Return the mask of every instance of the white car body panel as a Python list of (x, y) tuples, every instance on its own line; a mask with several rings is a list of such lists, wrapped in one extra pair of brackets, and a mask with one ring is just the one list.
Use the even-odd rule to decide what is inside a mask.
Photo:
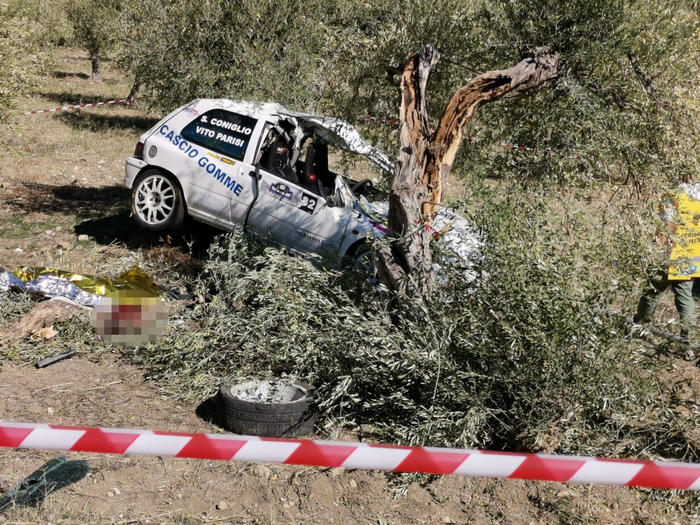
[[(246, 222), (257, 232), (298, 252), (344, 255), (353, 244), (364, 239), (369, 227), (357, 218), (362, 216), (354, 207), (354, 198), (340, 177), (336, 177), (336, 189), (343, 206), (329, 206), (325, 198), (303, 186), (294, 184), (256, 165), (256, 159), (265, 126), (274, 125), (283, 120), (292, 123), (295, 129), (314, 130), (318, 136), (339, 146), (365, 155), (372, 154), (373, 160), (386, 169), (394, 169), (389, 157), (362, 140), (353, 126), (338, 120), (294, 113), (277, 104), (259, 104), (221, 99), (196, 99), (173, 111), (140, 137), (143, 147), (143, 160), (131, 157), (126, 160), (125, 186), (131, 189), (139, 173), (148, 168), (158, 168), (172, 174), (181, 186), (188, 213), (198, 220), (229, 230)], [(200, 140), (192, 141), (182, 134), (191, 123), (199, 131), (222, 133), (230, 131), (201, 121), (204, 115), (210, 115), (213, 110), (224, 110), (256, 121), (247, 138), (247, 147), (242, 158), (233, 158), (209, 147)], [(323, 127), (324, 118), (335, 129), (345, 133), (345, 137)], [(234, 141), (243, 135), (231, 132), (229, 139)]]
[(333, 194), (325, 197), (311, 187), (286, 179), (262, 166), (261, 156), (270, 128), (290, 130), (290, 143), (299, 155), (303, 141), (312, 134), (319, 141), (365, 156), (382, 169), (393, 173), (394, 164), (388, 155), (362, 139), (355, 128), (343, 120), (293, 112), (278, 104), (261, 104), (220, 99), (196, 99), (170, 113), (139, 138), (143, 146), (143, 160), (131, 157), (126, 160), (125, 186), (132, 189), (139, 174), (149, 168), (157, 168), (171, 174), (180, 184), (188, 213), (198, 220), (228, 230), (245, 223), (262, 235), (297, 252), (343, 256), (364, 241), (369, 233), (372, 237), (385, 237), (384, 212), (380, 207), (375, 212), (367, 201), (354, 195), (340, 175), (335, 178)]

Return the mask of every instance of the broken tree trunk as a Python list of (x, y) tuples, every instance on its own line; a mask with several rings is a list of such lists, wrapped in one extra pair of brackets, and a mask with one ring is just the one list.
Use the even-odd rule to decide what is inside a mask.
[(439, 52), (431, 46), (422, 46), (419, 53), (410, 57), (404, 69), (401, 84), (402, 99), (400, 113), (400, 151), (389, 201), (388, 233), (389, 243), (380, 245), (376, 250), (376, 260), (379, 277), (391, 290), (405, 292), (410, 289), (422, 293), (429, 290), (433, 283), (430, 247), (431, 233), (430, 224), (438, 210), (442, 199), (444, 184), (453, 164), (461, 142), (464, 127), (473, 117), (479, 105), (500, 98), (517, 97), (556, 78), (559, 64), (559, 55), (539, 48), (533, 57), (527, 58), (509, 69), (488, 72), (478, 76), (457, 91), (450, 100), (434, 133), (429, 127), (425, 91), (428, 79), (439, 59)]

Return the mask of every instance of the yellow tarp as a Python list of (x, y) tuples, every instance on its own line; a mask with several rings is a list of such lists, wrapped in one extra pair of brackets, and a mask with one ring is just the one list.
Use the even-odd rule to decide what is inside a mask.
[(668, 276), (669, 280), (689, 280), (694, 277), (700, 277), (700, 201), (693, 199), (685, 193), (678, 193), (673, 200), (676, 216), (674, 221), (677, 227), (676, 233), (677, 237), (670, 254), (670, 263)]
[(50, 274), (69, 280), (77, 287), (87, 292), (97, 295), (104, 296), (120, 290), (141, 290), (152, 296), (159, 296), (160, 292), (158, 287), (148, 275), (136, 265), (129, 270), (122, 273), (112, 280), (93, 276), (76, 274), (68, 271), (44, 267), (24, 267), (17, 270), (14, 274), (25, 283), (31, 281), (43, 274)]

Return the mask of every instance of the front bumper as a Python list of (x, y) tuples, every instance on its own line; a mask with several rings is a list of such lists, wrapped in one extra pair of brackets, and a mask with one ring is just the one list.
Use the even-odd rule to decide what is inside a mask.
[(126, 159), (125, 166), (125, 172), (126, 174), (124, 184), (128, 189), (132, 189), (133, 184), (135, 179), (142, 169), (148, 165), (144, 161), (134, 157), (130, 157)]

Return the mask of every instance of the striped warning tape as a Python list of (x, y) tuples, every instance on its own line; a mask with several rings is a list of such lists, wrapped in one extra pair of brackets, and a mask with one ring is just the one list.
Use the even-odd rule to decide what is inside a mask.
[(94, 107), (124, 103), (131, 103), (137, 100), (143, 99), (145, 97), (140, 97), (128, 98), (83, 104), (66, 106), (42, 110), (24, 112), (24, 115), (31, 115), (54, 112), (72, 110), (72, 109), (88, 107)]
[(480, 451), (476, 450), (367, 444), (363, 443), (286, 439), (220, 434), (186, 433), (4, 422), (0, 422), (0, 447), (32, 449), (54, 449), (81, 452), (163, 456), (231, 461), (279, 463), (284, 464), (438, 474), (451, 474), (562, 482), (573, 482), (683, 490), (700, 490), (700, 464), (549, 455), (543, 454)]

